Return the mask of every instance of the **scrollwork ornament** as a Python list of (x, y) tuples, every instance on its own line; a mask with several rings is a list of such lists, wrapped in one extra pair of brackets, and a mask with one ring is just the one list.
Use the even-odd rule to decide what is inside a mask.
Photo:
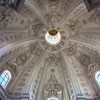
[(99, 8), (95, 10), (95, 15), (96, 13), (95, 18), (95, 22), (98, 24), (100, 24), (100, 8)]
[(10, 69), (12, 73), (16, 76), (17, 76), (17, 65), (13, 63), (7, 62), (6, 61), (6, 66), (9, 71)]
[(96, 71), (100, 70), (99, 65), (100, 67), (100, 64), (99, 64), (91, 63), (93, 64), (89, 64), (88, 69), (88, 76), (90, 76), (96, 72)]
[(7, 6), (6, 7), (2, 6), (0, 6), (0, 28), (3, 28), (7, 26), (9, 22), (11, 15), (12, 9)]
[(72, 56), (76, 53), (77, 49), (77, 45), (75, 44), (69, 43), (69, 47), (66, 49), (67, 53), (67, 56)]

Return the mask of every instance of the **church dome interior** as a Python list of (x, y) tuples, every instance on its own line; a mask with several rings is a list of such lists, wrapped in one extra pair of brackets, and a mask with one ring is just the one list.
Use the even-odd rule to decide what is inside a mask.
[(100, 0), (0, 0), (0, 100), (100, 100), (100, 7)]

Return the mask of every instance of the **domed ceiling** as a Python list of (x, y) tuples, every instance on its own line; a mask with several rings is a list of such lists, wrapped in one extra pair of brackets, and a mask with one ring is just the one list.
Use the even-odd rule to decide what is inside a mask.
[(98, 9), (92, 11), (88, 13), (85, 5), (82, 0), (26, 0), (24, 5), (20, 13), (13, 10), (8, 7), (4, 7), (0, 6), (0, 71), (7, 69), (11, 71), (12, 75), (12, 80), (6, 90), (8, 100), (16, 100), (21, 97), (26, 98), (26, 97), (30, 99), (22, 99), (24, 100), (41, 100), (41, 98), (44, 100), (48, 99), (65, 100), (76, 100), (79, 96), (80, 100), (85, 100), (84, 98), (89, 100), (93, 100), (94, 96), (99, 90), (91, 83), (91, 71), (89, 65), (92, 64), (98, 65), (96, 69), (99, 69), (100, 49), (100, 17), (99, 19), (100, 10)]

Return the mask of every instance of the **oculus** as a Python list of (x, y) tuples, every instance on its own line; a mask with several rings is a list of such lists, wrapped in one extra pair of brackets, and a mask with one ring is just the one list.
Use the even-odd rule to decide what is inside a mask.
[(58, 30), (53, 29), (51, 30), (49, 30), (45, 35), (45, 39), (48, 43), (52, 45), (56, 45), (60, 43), (61, 39), (61, 35), (60, 32), (56, 31)]

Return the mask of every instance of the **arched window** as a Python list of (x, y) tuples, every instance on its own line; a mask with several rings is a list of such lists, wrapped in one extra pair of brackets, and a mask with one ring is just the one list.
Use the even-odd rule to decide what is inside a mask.
[(100, 71), (98, 71), (97, 73), (96, 71), (95, 78), (96, 80), (99, 86), (100, 86)]
[(57, 100), (59, 99), (55, 97), (51, 97), (46, 100)]
[(5, 89), (6, 88), (8, 84), (11, 79), (11, 73), (7, 70), (5, 70), (0, 76), (0, 85)]

